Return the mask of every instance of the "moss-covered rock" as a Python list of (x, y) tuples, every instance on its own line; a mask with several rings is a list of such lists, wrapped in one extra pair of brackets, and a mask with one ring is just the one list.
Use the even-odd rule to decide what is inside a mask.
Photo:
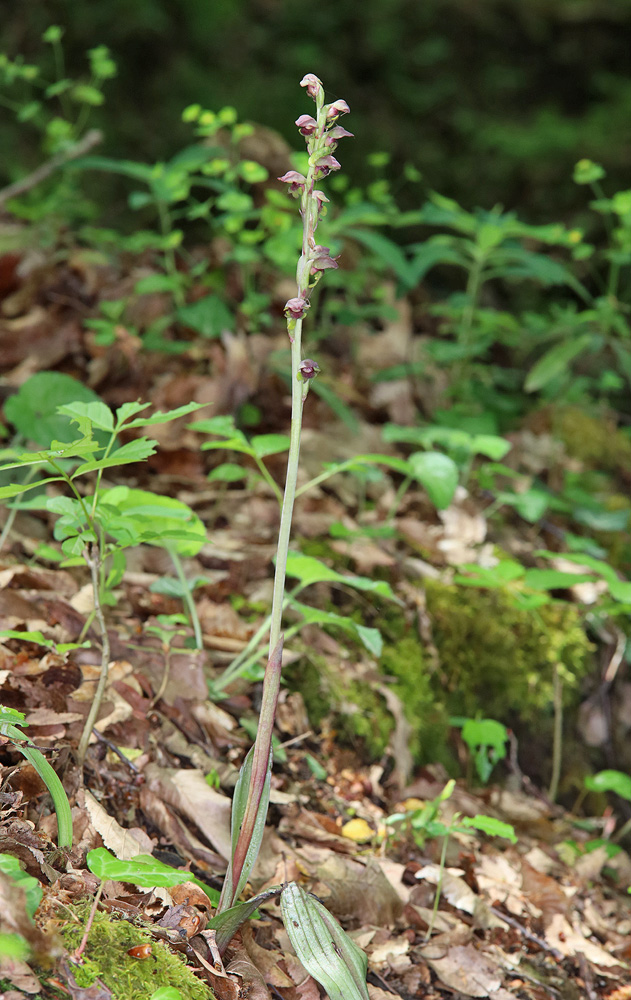
[(554, 666), (563, 682), (564, 704), (568, 707), (578, 702), (581, 680), (591, 669), (593, 647), (585, 633), (579, 613), (573, 605), (560, 601), (530, 610), (516, 608), (508, 592), (446, 585), (429, 581), (426, 586), (427, 604), (440, 663), (442, 696), (448, 704), (450, 713), (472, 717), (479, 713), (505, 722), (514, 717), (526, 723), (537, 720), (552, 710)]
[(354, 662), (333, 670), (325, 657), (314, 657), (295, 666), (289, 676), (290, 685), (302, 692), (311, 722), (316, 727), (329, 716), (338, 735), (351, 743), (360, 738), (373, 760), (383, 754), (395, 725), (382, 692), (386, 683), (399, 698), (412, 729), (410, 749), (416, 763), (440, 761), (452, 771), (454, 762), (449, 746), (449, 716), (492, 717), (523, 730), (536, 723), (549, 751), (549, 727), (552, 721), (553, 674), (555, 666), (563, 682), (563, 698), (566, 709), (578, 704), (581, 681), (592, 669), (592, 646), (584, 631), (577, 608), (561, 601), (532, 610), (516, 608), (508, 592), (447, 585), (429, 580), (424, 584), (436, 651), (431, 656), (423, 646), (415, 626), (406, 621), (403, 612), (389, 608), (384, 630), (385, 646), (378, 670)]

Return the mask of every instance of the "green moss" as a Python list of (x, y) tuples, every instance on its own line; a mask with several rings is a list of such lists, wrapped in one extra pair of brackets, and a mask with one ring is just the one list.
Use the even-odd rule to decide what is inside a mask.
[(569, 455), (597, 468), (613, 472), (627, 470), (631, 464), (631, 439), (618, 430), (614, 421), (602, 416), (596, 418), (578, 407), (568, 407), (556, 408), (552, 414), (552, 430), (555, 436), (562, 440)]
[(479, 713), (506, 722), (511, 715), (525, 722), (532, 722), (551, 710), (553, 694), (553, 669), (556, 664), (563, 682), (564, 702), (567, 707), (577, 703), (580, 693), (580, 681), (591, 669), (593, 648), (583, 629), (579, 613), (573, 605), (559, 602), (528, 611), (515, 608), (507, 592), (451, 586), (428, 581), (426, 585), (427, 603), (445, 686), (442, 696), (453, 714), (473, 716)]
[[(160, 987), (170, 986), (178, 989), (187, 1000), (213, 1000), (213, 992), (186, 965), (183, 959), (160, 941), (155, 941), (147, 930), (98, 911), (89, 935), (83, 963), (72, 970), (79, 986), (88, 987), (98, 978), (118, 997), (128, 1000), (145, 1000)], [(89, 909), (84, 907), (76, 911), (82, 923), (68, 923), (62, 931), (63, 941), (70, 952), (77, 947), (83, 935)], [(152, 943), (152, 953), (148, 958), (139, 960), (128, 955), (128, 949), (146, 943)]]
[(392, 734), (394, 721), (380, 689), (387, 683), (400, 699), (413, 731), (409, 746), (416, 763), (440, 761), (451, 771), (455, 764), (449, 748), (450, 715), (474, 717), (481, 714), (527, 730), (535, 721), (548, 751), (547, 719), (552, 720), (553, 675), (555, 664), (563, 681), (564, 706), (572, 708), (580, 699), (580, 683), (592, 667), (592, 649), (575, 606), (559, 602), (529, 611), (517, 609), (506, 591), (476, 589), (428, 581), (425, 585), (427, 606), (438, 654), (438, 666), (427, 655), (414, 625), (409, 625), (400, 611), (391, 612), (387, 623), (380, 621), (386, 641), (378, 672), (355, 663), (333, 669), (324, 657), (301, 661), (290, 670), (289, 684), (303, 695), (311, 723), (316, 727), (328, 716), (341, 739), (351, 743), (361, 739), (371, 759), (381, 756)]

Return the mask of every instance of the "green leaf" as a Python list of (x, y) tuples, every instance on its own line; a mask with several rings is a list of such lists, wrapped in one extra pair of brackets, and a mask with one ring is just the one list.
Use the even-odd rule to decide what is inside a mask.
[(297, 611), (303, 616), (305, 623), (325, 625), (340, 628), (353, 635), (364, 645), (367, 650), (377, 657), (381, 656), (383, 649), (383, 639), (379, 629), (360, 625), (347, 617), (302, 604), (296, 600), (291, 600), (291, 607)]
[[(194, 402), (190, 402), (174, 409), (164, 412), (160, 411), (148, 417), (140, 418), (127, 423), (125, 417), (125, 430), (141, 427), (145, 427), (164, 424), (180, 418), (188, 414), (203, 408), (209, 404), (202, 404)], [(120, 416), (121, 411), (127, 406), (137, 405), (139, 404), (125, 404), (117, 413), (117, 427), (124, 423)]]
[(129, 860), (120, 860), (104, 848), (96, 848), (87, 853), (87, 862), (89, 870), (103, 881), (110, 880), (128, 882), (144, 888), (154, 888), (158, 887), (169, 888), (187, 882), (193, 882), (206, 893), (213, 904), (217, 904), (219, 897), (218, 892), (198, 879), (188, 870), (182, 871), (167, 865), (150, 855), (140, 854)]
[[(68, 443), (75, 439), (76, 433), (67, 417), (58, 412), (58, 407), (75, 402), (92, 403), (101, 402), (97, 394), (82, 383), (65, 374), (56, 372), (38, 372), (24, 382), (17, 393), (7, 398), (4, 409), (7, 420), (12, 423), (23, 437), (43, 447), (48, 447), (53, 439)], [(97, 440), (104, 445), (109, 437), (97, 434)]]
[(424, 487), (430, 499), (439, 510), (447, 508), (451, 502), (458, 484), (458, 470), (454, 461), (444, 454), (437, 452), (418, 452), (409, 456), (408, 463), (413, 475)]
[(289, 436), (281, 434), (267, 434), (254, 436), (250, 442), (254, 455), (261, 459), (270, 455), (281, 453), (289, 450), (290, 442)]
[(467, 719), (462, 728), (462, 738), (471, 750), (479, 746), (493, 747), (502, 758), (505, 754), (505, 744), (508, 738), (507, 727), (494, 719)]
[(218, 949), (222, 954), (239, 928), (256, 910), (262, 903), (279, 895), (281, 890), (277, 887), (273, 887), (243, 902), (238, 903), (211, 918), (207, 925), (208, 929), (215, 930)]
[(76, 400), (56, 407), (58, 412), (69, 417), (81, 426), (81, 422), (86, 420), (95, 427), (111, 433), (114, 429), (114, 419), (110, 408), (103, 402), (99, 400), (88, 402)]
[(72, 475), (73, 479), (92, 471), (113, 467), (125, 464), (131, 464), (144, 461), (156, 451), (157, 441), (142, 437), (128, 442), (106, 458), (98, 459), (93, 459), (79, 466)]
[(490, 836), (496, 836), (505, 838), (514, 844), (519, 842), (512, 825), (491, 817), (484, 815), (477, 815), (473, 817), (465, 817), (461, 820), (459, 825), (466, 828), (473, 828), (485, 833)]
[(206, 530), (204, 524), (187, 505), (173, 498), (161, 496), (147, 491), (121, 486), (100, 491), (97, 512), (105, 530), (123, 545), (150, 544), (167, 548), (172, 547), (181, 555), (190, 557), (197, 554), (206, 541)]
[(335, 919), (315, 897), (308, 894), (294, 882), (290, 882), (283, 890), (280, 903), (282, 919), (293, 947), (299, 960), (306, 970), (324, 989), (330, 1000), (369, 1000), (366, 982), (367, 966), (367, 957), (342, 929)]
[(207, 478), (211, 481), (236, 482), (247, 478), (249, 472), (245, 468), (234, 463), (225, 463), (218, 466), (210, 472)]
[(389, 585), (384, 581), (375, 581), (364, 577), (345, 575), (338, 573), (315, 558), (290, 551), (287, 560), (287, 575), (297, 577), (300, 581), (302, 588), (318, 582), (328, 582), (342, 584), (359, 590), (371, 592), (401, 604)]
[(586, 582), (592, 582), (597, 578), (591, 573), (575, 573), (544, 568), (527, 570), (523, 578), (524, 586), (537, 590), (570, 589), (573, 585)]
[[(62, 481), (62, 477), (52, 477), (45, 480), (28, 484), (14, 484), (3, 487), (0, 487), (0, 500), (14, 497), (33, 489), (53, 482)], [(16, 466), (6, 466), (2, 468), (11, 468)], [(39, 464), (37, 461), (29, 464)]]
[(590, 333), (584, 335), (561, 341), (548, 350), (536, 363), (530, 370), (525, 380), (524, 387), (527, 392), (536, 392), (566, 370), (572, 360), (588, 348), (594, 339)]
[(226, 330), (233, 331), (235, 323), (234, 316), (219, 296), (215, 294), (211, 294), (189, 305), (181, 307), (176, 311), (176, 317), (179, 322), (198, 333), (205, 338), (219, 338)]
[(0, 871), (9, 876), (16, 886), (24, 891), (26, 899), (26, 912), (32, 921), (43, 896), (43, 892), (39, 884), (38, 880), (23, 870), (17, 857), (10, 854), (0, 853)]
[(585, 788), (591, 791), (600, 792), (605, 792), (610, 791), (631, 802), (631, 776), (617, 770), (608, 769), (585, 777), (584, 782)]
[(179, 990), (173, 987), (168, 986), (166, 987), (161, 987), (152, 993), (149, 1000), (185, 1000)]
[(481, 435), (473, 435), (471, 445), (472, 451), (477, 454), (481, 454), (496, 461), (500, 460), (511, 450), (512, 444), (504, 438), (494, 435)]

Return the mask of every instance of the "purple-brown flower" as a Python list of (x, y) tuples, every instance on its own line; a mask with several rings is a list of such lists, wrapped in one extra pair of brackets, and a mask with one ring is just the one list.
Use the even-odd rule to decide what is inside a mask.
[(303, 380), (307, 381), (316, 377), (320, 372), (319, 364), (312, 359), (304, 359), (299, 366), (299, 371)]
[(341, 114), (348, 113), (350, 112), (350, 108), (346, 101), (340, 99), (327, 106), (326, 111), (327, 119), (332, 119), (337, 117)]
[(306, 178), (296, 170), (290, 170), (280, 177), (276, 178), (281, 182), (288, 183), (291, 194), (302, 193), (306, 184)]
[(303, 114), (294, 122), (303, 136), (311, 136), (317, 129), (317, 122), (311, 115)]
[(317, 244), (314, 248), (314, 255), (311, 261), (311, 273), (314, 274), (325, 269), (338, 268), (337, 260), (331, 256), (329, 248)]
[(316, 165), (319, 177), (326, 177), (331, 171), (340, 170), (341, 165), (334, 156), (328, 154), (318, 159)]
[(295, 297), (288, 300), (285, 305), (284, 310), (285, 316), (289, 319), (297, 320), (303, 317), (311, 304), (303, 297)]
[(311, 73), (305, 75), (301, 81), (300, 86), (306, 87), (308, 94), (315, 100), (322, 91), (323, 87), (322, 83), (318, 77)]

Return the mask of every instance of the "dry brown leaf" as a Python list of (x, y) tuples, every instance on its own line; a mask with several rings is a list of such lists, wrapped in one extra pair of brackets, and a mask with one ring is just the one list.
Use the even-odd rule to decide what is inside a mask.
[(231, 810), (231, 800), (210, 787), (201, 771), (163, 768), (151, 763), (144, 772), (148, 788), (193, 822), (223, 858), (228, 859), (231, 853), (230, 820)]
[(129, 860), (141, 853), (152, 853), (155, 844), (148, 836), (145, 831), (139, 828), (125, 829), (112, 817), (94, 797), (90, 791), (84, 789), (85, 806), (93, 826), (100, 835), (106, 847), (121, 860)]
[(581, 954), (591, 963), (604, 968), (625, 965), (598, 944), (586, 938), (577, 926), (572, 926), (565, 916), (560, 913), (556, 913), (545, 930), (545, 938), (549, 945), (565, 956), (573, 956)]
[(479, 889), (485, 893), (491, 905), (504, 905), (510, 914), (517, 916), (522, 914), (526, 908), (522, 890), (522, 875), (509, 861), (505, 855), (483, 855), (474, 870)]
[(422, 955), (445, 986), (466, 996), (482, 998), (489, 997), (491, 993), (500, 989), (502, 985), (503, 973), (484, 955), (472, 945), (445, 946), (439, 937), (420, 950)]

